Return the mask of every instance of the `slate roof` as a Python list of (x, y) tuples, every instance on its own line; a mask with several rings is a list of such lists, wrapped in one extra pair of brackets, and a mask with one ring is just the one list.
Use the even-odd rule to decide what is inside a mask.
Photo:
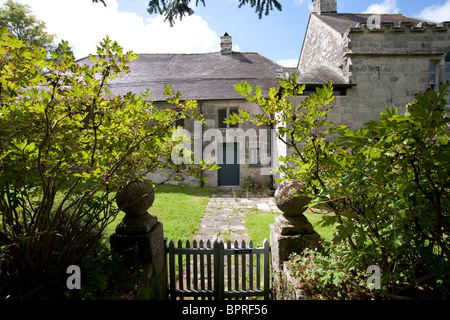
[(304, 73), (298, 74), (300, 73), (297, 69), (298, 81), (299, 83), (312, 86), (318, 85), (325, 84), (332, 80), (334, 86), (341, 86), (345, 87), (350, 86), (348, 82), (344, 77), (333, 70), (324, 65), (323, 65)]
[[(322, 14), (312, 13), (314, 15), (324, 23), (343, 35), (350, 32), (351, 28), (366, 24), (368, 23), (368, 19), (373, 15), (371, 14), (320, 13)], [(314, 87), (314, 85), (318, 85), (328, 83), (328, 81), (332, 80), (334, 86), (346, 87), (350, 87), (351, 85), (341, 74), (325, 66), (321, 66), (319, 67), (299, 75), (299, 82)], [(422, 22), (428, 22), (426, 21), (417, 19), (398, 14), (380, 14), (380, 23), (392, 23), (395, 25), (405, 24), (416, 25)]]
[[(257, 53), (234, 52), (230, 55), (223, 55), (219, 52), (215, 53), (191, 54), (140, 54), (136, 60), (130, 63), (130, 73), (121, 76), (110, 82), (109, 87), (113, 94), (125, 94), (130, 91), (138, 94), (143, 92), (148, 88), (150, 92), (150, 100), (155, 101), (165, 101), (164, 90), (164, 84), (171, 84), (174, 90), (179, 90), (183, 99), (212, 100), (244, 99), (234, 90), (233, 85), (245, 80), (252, 86), (260, 85), (263, 94), (267, 94), (270, 88), (278, 85), (277, 77), (286, 73), (287, 68), (281, 66)], [(87, 57), (77, 62), (90, 65)]]
[[(355, 27), (359, 24), (367, 24), (368, 19), (373, 15), (371, 14), (355, 14), (325, 13), (319, 14), (313, 13), (321, 20), (328, 25), (337, 31), (342, 34), (349, 32), (350, 28)], [(430, 22), (428, 21), (419, 19), (405, 16), (401, 14), (380, 14), (380, 24), (387, 23), (393, 23), (396, 25), (403, 23), (410, 23), (416, 25), (422, 22)]]

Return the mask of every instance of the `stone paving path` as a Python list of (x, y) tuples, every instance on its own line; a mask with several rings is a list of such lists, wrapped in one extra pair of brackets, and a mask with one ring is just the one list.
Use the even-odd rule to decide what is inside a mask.
[(263, 212), (282, 213), (275, 204), (273, 197), (270, 193), (270, 190), (261, 190), (253, 192), (248, 192), (238, 187), (217, 187), (212, 190), (209, 202), (205, 209), (205, 213), (201, 221), (200, 228), (195, 237), (196, 239), (205, 241), (209, 240), (213, 241), (217, 239), (225, 241), (229, 240), (234, 241), (250, 240), (247, 233), (247, 229), (245, 225), (245, 215), (247, 212), (252, 213)]

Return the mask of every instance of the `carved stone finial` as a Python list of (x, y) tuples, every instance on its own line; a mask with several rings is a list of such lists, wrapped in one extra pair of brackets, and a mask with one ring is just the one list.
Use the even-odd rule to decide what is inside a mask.
[(311, 201), (310, 197), (302, 195), (301, 192), (303, 186), (302, 182), (293, 180), (295, 181), (283, 181), (275, 192), (274, 199), (277, 206), (283, 213), (286, 216), (300, 216), (306, 209), (306, 205)]
[(148, 232), (157, 221), (156, 217), (150, 215), (147, 211), (152, 205), (155, 197), (153, 185), (150, 181), (139, 179), (129, 182), (118, 190), (116, 197), (116, 202), (119, 208), (126, 213), (126, 215), (121, 223), (116, 228), (116, 232), (119, 234), (139, 234)]
[(128, 215), (133, 216), (139, 216), (145, 214), (154, 202), (154, 195), (153, 186), (151, 182), (147, 180), (138, 179), (127, 183), (127, 184), (119, 189), (116, 196), (116, 202), (119, 208), (123, 211)]

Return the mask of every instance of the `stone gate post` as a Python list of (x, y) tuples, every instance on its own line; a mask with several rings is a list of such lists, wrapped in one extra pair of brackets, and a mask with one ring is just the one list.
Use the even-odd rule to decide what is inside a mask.
[(130, 182), (118, 190), (116, 197), (116, 201), (119, 208), (126, 214), (121, 223), (116, 228), (116, 232), (110, 236), (111, 249), (125, 255), (126, 259), (142, 266), (146, 266), (148, 270), (147, 282), (155, 271), (163, 299), (167, 299), (167, 268), (165, 246), (162, 223), (158, 221), (157, 217), (150, 215), (147, 211), (153, 203), (155, 197), (152, 183), (150, 181), (138, 179)]
[(276, 205), (283, 213), (274, 220), (274, 224), (270, 225), (270, 233), (272, 257), (272, 266), (276, 278), (283, 269), (284, 262), (289, 260), (290, 254), (295, 252), (300, 253), (306, 248), (313, 248), (317, 246), (321, 236), (314, 230), (311, 224), (304, 215), (305, 207), (312, 199), (301, 194), (301, 189), (302, 183), (299, 181), (283, 181), (276, 191), (274, 197)]

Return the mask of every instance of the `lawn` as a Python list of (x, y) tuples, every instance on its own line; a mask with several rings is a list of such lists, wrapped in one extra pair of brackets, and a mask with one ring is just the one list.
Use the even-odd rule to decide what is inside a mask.
[[(270, 239), (270, 234), (269, 225), (274, 223), (274, 218), (278, 216), (278, 214), (264, 213), (246, 213), (246, 226), (248, 230), (249, 237), (253, 240), (255, 246), (261, 246), (265, 238)], [(324, 240), (331, 241), (336, 230), (334, 227), (322, 227), (317, 223), (321, 220), (322, 216), (321, 214), (314, 213), (309, 210), (305, 211), (305, 215), (309, 221), (313, 226), (317, 233), (319, 233)]]
[[(173, 239), (177, 242), (179, 238), (184, 242), (187, 240), (192, 240), (193, 236), (198, 229), (212, 190), (208, 187), (193, 187), (166, 185), (162, 185), (157, 188), (155, 192), (155, 200), (153, 206), (149, 209), (149, 213), (157, 217), (159, 221), (163, 223), (164, 235), (169, 241)], [(250, 239), (252, 239), (254, 246), (262, 246), (264, 239), (270, 239), (269, 225), (273, 223), (278, 214), (250, 212), (246, 214), (246, 225)], [(318, 225), (322, 215), (306, 210), (305, 215), (312, 224), (315, 230), (327, 241), (331, 241), (336, 230), (332, 227), (328, 227), (324, 228)], [(111, 234), (115, 232), (115, 227), (122, 221), (124, 214), (120, 213), (104, 232), (104, 236), (107, 240)]]
[(155, 201), (149, 212), (153, 215), (158, 217), (158, 220), (162, 222), (164, 227), (164, 236), (168, 238), (169, 242), (172, 238), (176, 241), (179, 239), (184, 240), (191, 240), (194, 234), (199, 228), (201, 219), (204, 214), (205, 208), (209, 200), (209, 196), (211, 191), (209, 187), (189, 187), (164, 185), (157, 188), (155, 196)]
[[(149, 210), (149, 213), (157, 217), (159, 221), (163, 223), (164, 236), (168, 238), (168, 242), (173, 238), (176, 242), (179, 238), (184, 241), (188, 239), (191, 240), (194, 233), (197, 231), (206, 206), (209, 200), (209, 196), (211, 191), (209, 187), (191, 187), (167, 185), (161, 185), (155, 191), (155, 200), (152, 206)], [(105, 238), (114, 233), (116, 225), (123, 219), (124, 214), (120, 213), (114, 221), (108, 227), (104, 234)]]

